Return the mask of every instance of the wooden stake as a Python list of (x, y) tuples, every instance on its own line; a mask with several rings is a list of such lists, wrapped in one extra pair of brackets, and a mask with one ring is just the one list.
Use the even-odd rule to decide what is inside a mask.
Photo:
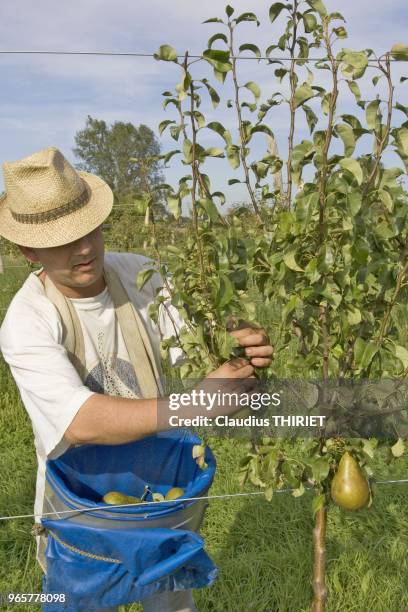
[(326, 559), (326, 537), (327, 515), (327, 507), (322, 507), (317, 511), (315, 519), (315, 527), (313, 531), (314, 553), (314, 569), (313, 582), (314, 598), (312, 606), (312, 612), (324, 612), (326, 606), (327, 592), (325, 581)]

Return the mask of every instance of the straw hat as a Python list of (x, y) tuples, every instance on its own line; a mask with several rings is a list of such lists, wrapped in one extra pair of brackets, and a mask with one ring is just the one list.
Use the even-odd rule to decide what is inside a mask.
[(113, 193), (105, 181), (92, 174), (74, 169), (57, 148), (50, 147), (15, 162), (3, 163), (6, 192), (0, 199), (0, 235), (14, 243), (35, 248), (54, 247), (70, 243), (86, 235), (103, 223), (111, 211), (113, 203)]

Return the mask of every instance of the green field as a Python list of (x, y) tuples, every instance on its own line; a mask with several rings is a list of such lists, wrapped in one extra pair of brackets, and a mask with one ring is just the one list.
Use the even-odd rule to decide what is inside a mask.
[[(210, 503), (202, 531), (208, 552), (220, 568), (220, 577), (211, 588), (195, 591), (194, 596), (199, 612), (222, 611), (247, 612), (299, 612), (309, 610), (311, 598), (312, 542), (311, 494), (309, 492), (297, 499), (286, 493), (277, 494), (270, 504), (262, 496), (215, 500)], [(402, 612), (408, 609), (408, 486), (403, 484), (376, 486), (374, 505), (369, 509), (353, 515), (331, 507), (328, 524), (327, 560), (329, 597), (328, 612)], [(0, 359), (0, 440), (0, 517), (32, 513), (35, 487), (36, 463), (31, 426), (5, 362)], [(39, 592), (41, 588), (41, 571), (36, 565), (34, 539), (30, 532), (32, 523), (31, 519), (0, 521), (0, 592)], [(214, 439), (211, 444), (218, 462), (218, 470), (211, 494), (240, 492), (234, 467), (246, 449), (236, 440)], [(6, 308), (13, 294), (23, 281), (29, 269), (9, 266), (21, 265), (21, 261), (6, 260), (5, 274), (0, 275), (0, 308)], [(408, 478), (408, 456), (389, 466), (385, 460), (378, 459), (377, 478)], [(120, 609), (135, 612), (142, 609), (137, 603)], [(20, 610), (39, 610), (41, 606), (22, 606)]]

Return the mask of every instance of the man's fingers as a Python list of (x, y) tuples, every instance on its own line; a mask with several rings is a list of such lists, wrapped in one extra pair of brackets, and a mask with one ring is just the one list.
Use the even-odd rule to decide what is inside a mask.
[(253, 358), (250, 363), (256, 367), (266, 367), (270, 365), (272, 361), (271, 359), (265, 358)]
[(247, 355), (251, 358), (251, 362), (253, 357), (268, 357), (272, 355), (274, 351), (273, 347), (270, 345), (264, 345), (262, 346), (252, 346), (245, 349), (246, 356)]
[(255, 346), (269, 343), (269, 340), (266, 334), (263, 330), (256, 330), (249, 328), (244, 329), (233, 332), (229, 333), (236, 338), (241, 346)]

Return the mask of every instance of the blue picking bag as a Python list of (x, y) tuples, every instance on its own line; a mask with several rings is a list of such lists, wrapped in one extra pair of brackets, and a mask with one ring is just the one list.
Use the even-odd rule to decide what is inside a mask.
[[(205, 458), (208, 468), (202, 471), (192, 457), (192, 445), (201, 443), (199, 438), (187, 430), (178, 429), (165, 432), (125, 445), (86, 445), (71, 449), (57, 459), (47, 461), (44, 512), (54, 512), (52, 518), (42, 518), (42, 524), (48, 531), (48, 543), (46, 553), (47, 572), (43, 580), (43, 593), (47, 594), (47, 602), (43, 608), (49, 612), (63, 610), (80, 612), (139, 601), (160, 592), (204, 587), (210, 585), (216, 578), (218, 570), (205, 551), (203, 539), (197, 534), (207, 504), (206, 500), (188, 501), (192, 497), (205, 496), (213, 480), (216, 466), (215, 459), (210, 449), (206, 448)], [(141, 498), (146, 484), (155, 492), (165, 493), (173, 486), (183, 487), (185, 493), (176, 502), (115, 508), (103, 504), (101, 500), (104, 494), (113, 490)], [(66, 602), (51, 602), (51, 594), (66, 593)], [(65, 510), (79, 510), (69, 515), (58, 514)], [(104, 506), (102, 510), (91, 509)]]

